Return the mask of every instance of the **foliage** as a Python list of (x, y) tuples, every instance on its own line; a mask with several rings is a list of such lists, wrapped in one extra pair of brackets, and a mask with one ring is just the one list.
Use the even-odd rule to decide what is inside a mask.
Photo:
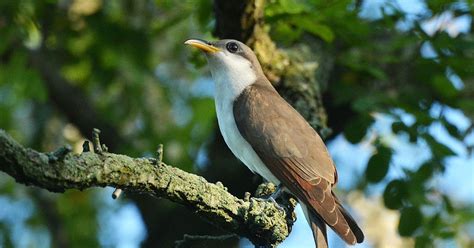
[[(369, 190), (374, 184), (383, 187), (383, 198), (386, 208), (400, 212), (399, 235), (415, 238), (417, 247), (428, 247), (440, 240), (458, 239), (465, 227), (474, 220), (473, 208), (455, 200), (446, 192), (442, 192), (434, 181), (445, 173), (451, 158), (461, 155), (433, 132), (432, 127), (437, 125), (448, 132), (450, 137), (462, 145), (468, 156), (472, 156), (473, 145), (469, 138), (473, 132), (474, 106), (474, 40), (472, 16), (474, 4), (471, 0), (451, 1), (446, 0), (420, 1), (424, 11), (414, 14), (389, 0), (372, 16), (364, 14), (370, 1), (332, 0), (268, 0), (265, 12), (265, 20), (275, 41), (284, 48), (317, 39), (336, 61), (327, 81), (321, 85), (329, 101), (325, 102), (330, 122), (344, 123), (342, 127), (332, 126), (335, 135), (342, 134), (351, 144), (370, 143), (375, 151), (367, 164), (364, 177), (357, 185), (369, 195)], [(158, 143), (164, 143), (167, 161), (191, 172), (205, 150), (203, 144), (210, 141), (216, 127), (210, 80), (187, 61), (191, 59), (199, 69), (204, 63), (201, 57), (185, 52), (181, 42), (190, 37), (210, 37), (213, 27), (212, 2), (203, 0), (178, 2), (169, 0), (143, 1), (90, 1), (21, 0), (0, 2), (0, 126), (24, 144), (42, 150), (47, 150), (66, 142), (76, 145), (83, 139), (65, 135), (69, 121), (50, 93), (52, 82), (45, 78), (45, 71), (31, 61), (39, 54), (41, 61), (54, 73), (85, 94), (100, 116), (123, 136), (127, 143), (117, 147), (121, 152), (131, 155), (152, 156)], [(80, 221), (95, 215), (98, 207), (89, 203), (91, 196), (86, 193), (53, 196), (68, 233), (81, 229), (93, 232), (90, 222)], [(432, 156), (418, 166), (396, 165), (393, 138), (427, 146)], [(465, 18), (471, 27), (467, 32), (453, 33), (448, 26), (428, 26), (446, 17)], [(378, 133), (373, 127), (381, 115), (391, 120), (391, 137)], [(470, 127), (462, 127), (447, 115), (446, 111), (459, 111), (470, 120)], [(8, 226), (0, 221), (0, 246), (13, 244)], [(8, 183), (0, 185), (1, 194), (11, 198), (20, 190)], [(82, 212), (68, 212), (81, 203)], [(390, 174), (394, 170), (402, 171), (395, 177)], [(35, 215), (41, 215), (37, 208)]]

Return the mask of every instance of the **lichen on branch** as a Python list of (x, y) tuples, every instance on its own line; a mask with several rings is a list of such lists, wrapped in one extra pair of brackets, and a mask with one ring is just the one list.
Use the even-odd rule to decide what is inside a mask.
[[(123, 155), (110, 153), (102, 150), (97, 153), (87, 150), (80, 154), (72, 154), (68, 148), (61, 148), (52, 153), (42, 153), (22, 146), (4, 131), (0, 129), (0, 170), (11, 176), (19, 183), (35, 186), (55, 192), (63, 192), (69, 189), (81, 189), (110, 186), (130, 192), (146, 193), (158, 197), (162, 197), (183, 205), (187, 207), (212, 224), (227, 231), (248, 238), (256, 245), (275, 246), (283, 241), (289, 235), (292, 219), (273, 202), (260, 199), (247, 197), (240, 199), (230, 194), (221, 183), (210, 183), (200, 176), (183, 171), (175, 167), (170, 166), (154, 158), (133, 158)], [(292, 214), (295, 203), (287, 200), (284, 207)]]

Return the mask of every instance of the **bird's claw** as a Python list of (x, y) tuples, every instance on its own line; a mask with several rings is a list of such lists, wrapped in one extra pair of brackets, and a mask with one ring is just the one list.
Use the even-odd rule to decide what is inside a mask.
[(279, 205), (273, 197), (273, 196), (274, 195), (270, 196), (265, 200), (272, 203), (274, 203), (278, 210), (285, 212), (285, 209)]

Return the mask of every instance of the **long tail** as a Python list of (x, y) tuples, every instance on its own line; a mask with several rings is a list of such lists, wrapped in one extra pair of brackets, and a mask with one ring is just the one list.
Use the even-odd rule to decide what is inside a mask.
[[(349, 244), (354, 244), (363, 242), (364, 238), (364, 234), (354, 220), (347, 211), (343, 208), (341, 204), (336, 200), (338, 215), (338, 220), (335, 224), (330, 226), (343, 240)], [(307, 220), (312, 230), (314, 239), (315, 240), (316, 248), (328, 248), (327, 236), (326, 229), (326, 224), (317, 213), (313, 210), (309, 208), (304, 204), (302, 204), (303, 209)]]
[[(364, 235), (362, 231), (354, 219), (342, 205), (337, 197), (333, 194), (334, 197), (337, 205), (338, 210), (343, 216), (345, 221), (349, 227), (351, 235), (349, 236), (354, 236), (356, 240), (351, 243), (353, 244), (358, 243), (362, 243), (364, 239)], [(349, 241), (345, 239), (346, 242), (350, 243)], [(332, 229), (336, 230), (335, 228)], [(341, 235), (340, 233), (337, 234)]]

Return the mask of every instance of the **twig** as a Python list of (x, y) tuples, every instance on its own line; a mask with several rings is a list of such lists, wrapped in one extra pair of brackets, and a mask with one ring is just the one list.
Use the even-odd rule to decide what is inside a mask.
[(93, 142), (94, 152), (99, 154), (102, 153), (102, 147), (100, 143), (100, 140), (99, 135), (101, 131), (99, 129), (95, 128), (93, 130)]
[(158, 164), (161, 164), (163, 160), (163, 152), (164, 152), (163, 148), (163, 144), (159, 144), (157, 151), (158, 160)]
[[(93, 130), (93, 144), (95, 153), (96, 153), (100, 154), (104, 152), (108, 152), (108, 148), (105, 144), (101, 144), (100, 141), (100, 135), (101, 131), (99, 129), (95, 128)], [(114, 200), (119, 198), (121, 195), (123, 191), (123, 190), (119, 188), (115, 188), (114, 192), (112, 193), (112, 197)], [(88, 147), (88, 142), (87, 145)]]
[(82, 152), (90, 152), (90, 146), (89, 144), (90, 142), (86, 140), (86, 142), (85, 140), (82, 146), (83, 150)]

